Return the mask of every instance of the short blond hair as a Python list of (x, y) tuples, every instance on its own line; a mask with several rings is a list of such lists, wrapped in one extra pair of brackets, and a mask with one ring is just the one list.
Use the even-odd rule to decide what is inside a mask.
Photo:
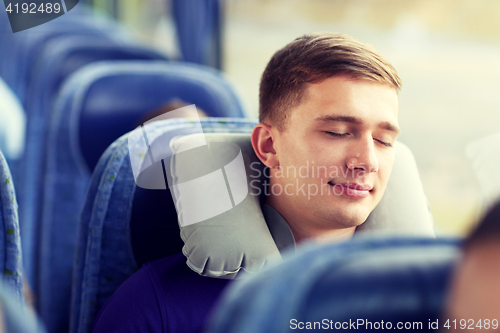
[(291, 109), (299, 104), (303, 97), (306, 83), (314, 83), (338, 75), (346, 75), (356, 79), (364, 79), (391, 85), (397, 90), (401, 90), (401, 81), (394, 67), (370, 45), (361, 42), (350, 36), (343, 34), (322, 33), (305, 35), (296, 39), (275, 53), (269, 62), (261, 78), (259, 101), (259, 121), (275, 125), (282, 132), (286, 126), (286, 119), (289, 115)]

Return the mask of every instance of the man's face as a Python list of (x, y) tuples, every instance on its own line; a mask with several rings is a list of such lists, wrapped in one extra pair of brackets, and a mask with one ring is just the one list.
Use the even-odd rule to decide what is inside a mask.
[(274, 147), (279, 161), (280, 169), (273, 169), (271, 181), (273, 194), (278, 193), (279, 187), (283, 190), (282, 194), (273, 196), (273, 204), (289, 223), (292, 229), (303, 228), (313, 229), (317, 231), (355, 227), (363, 223), (382, 197), (394, 162), (394, 144), (399, 131), (398, 126), (398, 98), (396, 90), (391, 86), (366, 80), (358, 80), (343, 76), (336, 76), (317, 83), (308, 84), (302, 103), (291, 111), (284, 132), (276, 131)]

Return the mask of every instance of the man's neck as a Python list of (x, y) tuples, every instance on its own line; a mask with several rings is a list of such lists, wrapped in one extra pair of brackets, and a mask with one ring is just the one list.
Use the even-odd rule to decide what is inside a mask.
[(314, 240), (318, 243), (325, 243), (349, 240), (353, 235), (356, 227), (349, 228), (327, 229), (315, 227), (314, 224), (302, 218), (288, 207), (284, 207), (277, 198), (271, 195), (267, 198), (266, 203), (278, 212), (282, 216), (289, 226), (293, 234), (296, 244), (300, 244), (301, 242)]

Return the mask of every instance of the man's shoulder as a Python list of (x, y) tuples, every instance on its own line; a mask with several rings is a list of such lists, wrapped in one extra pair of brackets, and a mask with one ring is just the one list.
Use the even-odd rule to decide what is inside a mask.
[(181, 328), (187, 332), (198, 332), (203, 326), (206, 318), (227, 282), (227, 280), (203, 277), (194, 272), (187, 267), (185, 257), (180, 253), (147, 263), (126, 281), (119, 288), (101, 310), (96, 319), (94, 328), (96, 333), (117, 330), (127, 331), (142, 330), (163, 331), (170, 332)]
[[(158, 283), (158, 282), (167, 287), (170, 283), (191, 282), (198, 282), (203, 284), (212, 285), (226, 284), (228, 280), (222, 279), (208, 278), (200, 275), (189, 268), (186, 263), (186, 258), (181, 252), (170, 256), (153, 261), (144, 264), (141, 269), (147, 272), (153, 283)], [(159, 281), (155, 281), (156, 277)]]
[(211, 278), (202, 276), (191, 270), (186, 263), (186, 259), (182, 253), (180, 253), (147, 263), (142, 268), (147, 274), (152, 284), (159, 299), (163, 300), (160, 304), (168, 306), (171, 304), (177, 304), (207, 302), (217, 297), (229, 280)]
[(189, 269), (185, 263), (185, 258), (182, 253), (179, 253), (159, 259), (145, 263), (141, 268), (136, 274), (141, 271), (149, 276), (156, 276), (160, 277), (173, 278), (176, 274), (183, 275), (190, 275)]

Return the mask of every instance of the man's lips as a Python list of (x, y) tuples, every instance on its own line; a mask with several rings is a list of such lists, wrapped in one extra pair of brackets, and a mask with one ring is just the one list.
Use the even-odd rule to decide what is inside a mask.
[(351, 183), (335, 183), (329, 182), (328, 184), (334, 187), (333, 188), (334, 194), (339, 195), (345, 195), (352, 198), (366, 198), (369, 194), (373, 187), (365, 184)]

